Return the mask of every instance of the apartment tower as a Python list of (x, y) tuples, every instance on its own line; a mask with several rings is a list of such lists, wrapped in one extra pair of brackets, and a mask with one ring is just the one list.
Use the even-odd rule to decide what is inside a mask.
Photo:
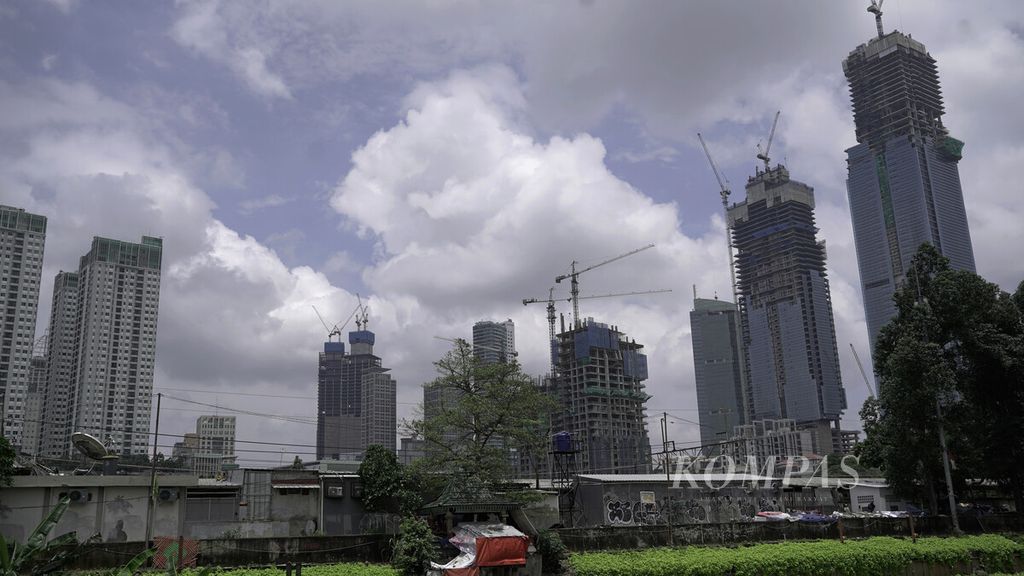
[[(24, 447), (25, 413), (32, 370), (32, 360), (35, 343), (35, 330), (47, 221), (46, 217), (30, 213), (22, 209), (0, 205), (0, 432), (17, 450)], [(34, 439), (29, 446), (36, 444)]]
[(56, 276), (50, 327), (49, 368), (44, 404), (47, 420), (43, 428), (43, 453), (58, 457), (70, 453), (70, 432), (85, 432), (111, 443), (113, 452), (125, 455), (146, 454), (151, 446), (150, 425), (162, 258), (162, 239), (144, 236), (139, 244), (94, 236), (89, 252), (81, 257), (77, 273), (61, 272)]

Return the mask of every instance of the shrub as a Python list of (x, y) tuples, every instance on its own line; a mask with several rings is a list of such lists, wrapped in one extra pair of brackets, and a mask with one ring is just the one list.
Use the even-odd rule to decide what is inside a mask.
[(396, 543), (392, 560), (392, 565), (403, 573), (410, 576), (423, 574), (425, 563), (438, 559), (438, 548), (436, 540), (427, 523), (422, 519), (410, 516), (402, 521), (400, 527), (400, 533)]
[(539, 534), (537, 540), (537, 548), (542, 560), (542, 568), (544, 573), (557, 574), (562, 572), (563, 564), (567, 556), (567, 550), (558, 533), (548, 530), (542, 530)]

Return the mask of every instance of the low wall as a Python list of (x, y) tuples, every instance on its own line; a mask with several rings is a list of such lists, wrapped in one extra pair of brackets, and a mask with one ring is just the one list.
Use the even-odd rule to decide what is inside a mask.
[[(840, 538), (840, 521), (829, 524), (813, 524), (797, 522), (748, 522), (705, 524), (689, 524), (670, 527), (666, 525), (640, 526), (607, 526), (587, 528), (563, 528), (556, 531), (570, 551), (629, 549), (669, 546), (728, 544), (788, 540), (836, 539)], [(842, 534), (848, 538), (860, 538), (872, 536), (910, 536), (910, 518), (847, 518), (841, 520)], [(976, 518), (960, 518), (961, 528), (968, 533), (1024, 532), (1024, 515), (992, 515)], [(953, 533), (949, 517), (914, 518), (914, 532), (920, 535), (947, 535)]]
[[(250, 538), (198, 540), (197, 564), (201, 566), (246, 566), (269, 565), (287, 561), (300, 561), (304, 563), (326, 563), (352, 561), (383, 562), (390, 560), (392, 548), (392, 535), (361, 535), (357, 536), (320, 536), (288, 538)], [(125, 543), (98, 543), (85, 545), (81, 555), (71, 564), (70, 568), (85, 569), (109, 568), (122, 565), (144, 549), (141, 542)]]

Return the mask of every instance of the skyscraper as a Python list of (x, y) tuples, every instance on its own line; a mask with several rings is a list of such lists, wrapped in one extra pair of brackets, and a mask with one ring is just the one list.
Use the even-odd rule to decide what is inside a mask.
[[(344, 342), (324, 342), (324, 351), (319, 354), (318, 396), (317, 458), (331, 458), (356, 457), (365, 450), (368, 440), (385, 445), (393, 451), (396, 445), (395, 386), (386, 368), (381, 368), (381, 359), (373, 354), (374, 333), (362, 328), (349, 333), (350, 352), (346, 354)], [(364, 411), (364, 399), (370, 402), (371, 414)], [(366, 391), (369, 397), (364, 397), (364, 387), (371, 387)], [(389, 398), (379, 398), (378, 394), (385, 394)]]
[(741, 375), (744, 365), (741, 352), (737, 345), (740, 328), (736, 306), (729, 302), (699, 298), (695, 298), (690, 317), (701, 440), (706, 445), (727, 440), (732, 434), (734, 427), (745, 423), (745, 415)]
[(897, 31), (882, 34), (880, 10), (876, 15), (879, 36), (853, 50), (842, 64), (849, 83), (858, 144), (847, 150), (848, 173), (847, 186), (869, 336), (873, 352), (879, 330), (895, 316), (894, 292), (907, 275), (911, 259), (922, 243), (932, 243), (956, 270), (976, 270), (958, 168), (963, 142), (951, 137), (941, 121), (944, 110), (936, 65), (923, 44)]
[(0, 431), (17, 449), (23, 445), (24, 416), (32, 368), (31, 364), (35, 339), (35, 329), (47, 220), (44, 216), (29, 213), (22, 209), (0, 205)]
[(77, 274), (60, 272), (55, 279), (54, 302), (50, 324), (49, 371), (43, 408), (47, 416), (43, 431), (44, 453), (60, 452), (59, 456), (70, 451), (70, 431), (82, 431), (112, 442), (112, 451), (122, 454), (146, 454), (150, 445), (151, 399), (152, 395), (162, 258), (162, 239), (144, 236), (139, 244), (94, 236), (89, 252), (81, 257)]
[(558, 334), (558, 362), (551, 392), (559, 406), (551, 416), (551, 430), (569, 432), (580, 451), (579, 471), (591, 473), (646, 473), (650, 470), (651, 453), (645, 418), (645, 404), (649, 397), (642, 382), (648, 378), (647, 357), (641, 352), (643, 346), (630, 339), (616, 328), (589, 319), (582, 325)]
[(473, 325), (473, 352), (476, 357), (486, 362), (509, 362), (516, 356), (515, 346), (514, 323), (510, 319), (504, 322), (480, 321)]
[[(789, 418), (800, 424), (824, 423), (821, 444), (840, 445), (838, 422), (847, 404), (841, 380), (829, 286), (826, 275), (824, 243), (816, 241), (813, 188), (791, 179), (785, 167), (778, 165), (757, 173), (747, 181), (745, 200), (728, 208), (728, 218), (737, 252), (736, 269), (749, 396), (747, 421)], [(819, 446), (819, 452), (831, 452), (830, 445)], [(829, 423), (834, 424), (836, 430), (829, 434)]]

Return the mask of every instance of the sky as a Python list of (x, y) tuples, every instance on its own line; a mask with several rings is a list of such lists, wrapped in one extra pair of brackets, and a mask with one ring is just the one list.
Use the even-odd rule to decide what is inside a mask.
[[(514, 320), (520, 361), (531, 375), (548, 370), (544, 305), (522, 306), (522, 298), (542, 297), (574, 260), (586, 266), (653, 242), (654, 248), (579, 276), (583, 295), (666, 289), (671, 293), (581, 301), (581, 315), (614, 325), (644, 346), (650, 362), (649, 432), (656, 443), (662, 411), (670, 414), (669, 436), (679, 444), (699, 442), (689, 318), (693, 295), (731, 297), (720, 191), (695, 134), (701, 131), (738, 201), (777, 110), (782, 110), (770, 155), (815, 189), (817, 224), (825, 241), (842, 374), (849, 402), (843, 426), (859, 429), (858, 411), (868, 392), (849, 347), (856, 346), (870, 374), (868, 344), (845, 185), (845, 149), (856, 143), (841, 60), (876, 33), (866, 0), (485, 2), (445, 0), (419, 2), (337, 1), (168, 2), (0, 0), (0, 202), (49, 217), (37, 334), (48, 325), (54, 274), (75, 268), (94, 234), (137, 242), (143, 234), (165, 239), (154, 389), (162, 393), (161, 434), (193, 432), (199, 414), (238, 414), (238, 440), (286, 443), (283, 447), (239, 443), (240, 463), (258, 466), (314, 458), (317, 356), (327, 335), (312, 306), (331, 324), (343, 323), (363, 298), (381, 359), (398, 381), (398, 418), (416, 418), (424, 384), (436, 376), (433, 363), (479, 319)], [(1024, 245), (1024, 206), (1018, 168), (1023, 164), (1024, 12), (1017, 0), (888, 0), (883, 25), (911, 34), (937, 59), (950, 134), (966, 142), (960, 170), (979, 274), (1011, 291), (1024, 277), (1024, 262), (1011, 247)], [(175, 437), (165, 437), (160, 449), (168, 454)]]

